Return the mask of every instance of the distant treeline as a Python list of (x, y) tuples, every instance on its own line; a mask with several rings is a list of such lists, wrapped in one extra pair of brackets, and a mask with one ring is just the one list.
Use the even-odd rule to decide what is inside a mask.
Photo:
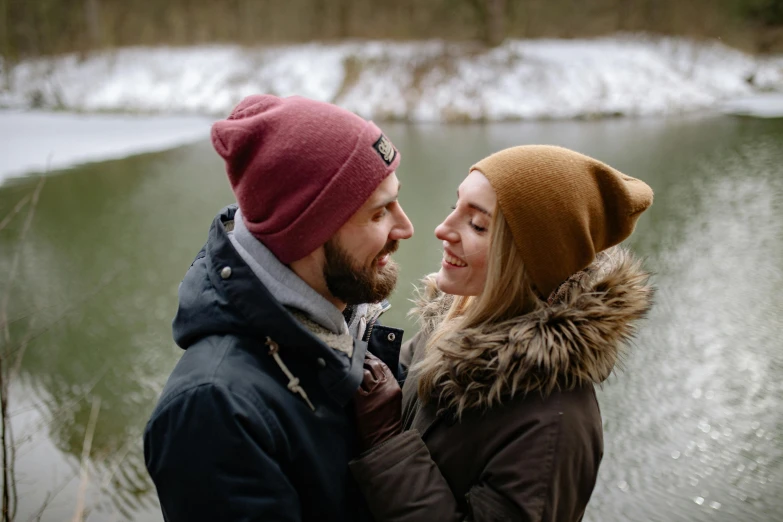
[(261, 44), (317, 40), (328, 41), (349, 38), (478, 40), (494, 46), (507, 38), (566, 38), (598, 36), (621, 31), (642, 31), (699, 38), (719, 38), (726, 43), (749, 51), (766, 52), (783, 50), (783, 0), (369, 0), (0, 0), (0, 51), (5, 58), (14, 61), (24, 57), (134, 45), (222, 43)]

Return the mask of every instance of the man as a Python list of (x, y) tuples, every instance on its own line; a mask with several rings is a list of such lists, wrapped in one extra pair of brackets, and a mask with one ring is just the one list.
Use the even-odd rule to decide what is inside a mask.
[(376, 125), (336, 106), (298, 97), (284, 98), (258, 94), (242, 101), (227, 119), (213, 124), (212, 143), (224, 162), (239, 207), (225, 208), (213, 221), (206, 244), (197, 256), (179, 288), (179, 308), (173, 324), (174, 340), (186, 351), (170, 377), (145, 431), (145, 461), (158, 493), (165, 520), (172, 522), (276, 520), (280, 521), (346, 521), (369, 520), (364, 502), (351, 480), (347, 464), (357, 453), (352, 397), (361, 383), (367, 349), (392, 368), (397, 368), (402, 332), (376, 323), (398, 278), (391, 256), (400, 241), (413, 235), (412, 225), (398, 203), (399, 182), (395, 173), (401, 156)]

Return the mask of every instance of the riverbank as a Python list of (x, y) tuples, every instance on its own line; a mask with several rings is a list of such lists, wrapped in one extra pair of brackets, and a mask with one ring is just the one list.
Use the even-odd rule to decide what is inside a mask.
[(211, 121), (202, 117), (170, 116), (140, 117), (135, 116), (101, 115), (11, 111), (0, 111), (0, 140), (3, 144), (3, 154), (0, 163), (0, 185), (6, 179), (32, 172), (46, 172), (85, 163), (127, 157), (135, 154), (165, 150), (207, 138)]
[(493, 50), (471, 44), (437, 41), (415, 42), (352, 41), (336, 44), (307, 44), (248, 48), (234, 45), (179, 47), (127, 48), (84, 56), (72, 55), (21, 62), (8, 72), (8, 88), (0, 91), (0, 107), (166, 114), (224, 115), (246, 94), (261, 92), (285, 95), (298, 94), (341, 105), (370, 119), (424, 122), (453, 122), (560, 119), (681, 114), (694, 111), (718, 109), (731, 100), (771, 92), (783, 92), (783, 56), (757, 57), (723, 45), (643, 35), (623, 35), (606, 38), (573, 40), (510, 40)]

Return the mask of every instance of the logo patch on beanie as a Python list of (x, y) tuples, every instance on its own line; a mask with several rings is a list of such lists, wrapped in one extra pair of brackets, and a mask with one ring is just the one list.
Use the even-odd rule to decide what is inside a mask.
[(389, 165), (393, 162), (396, 156), (396, 151), (388, 138), (381, 134), (380, 138), (372, 145), (378, 153), (386, 164)]

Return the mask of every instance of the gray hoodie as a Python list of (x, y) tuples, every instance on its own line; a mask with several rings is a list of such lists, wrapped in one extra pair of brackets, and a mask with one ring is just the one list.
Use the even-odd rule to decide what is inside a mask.
[(358, 305), (353, 312), (349, 326), (346, 322), (343, 313), (311, 287), (287, 266), (281, 263), (269, 249), (249, 232), (238, 209), (235, 216), (233, 230), (228, 233), (233, 246), (263, 284), (280, 303), (297, 315), (302, 314), (310, 320), (336, 335), (350, 334), (353, 338), (361, 338), (366, 327), (367, 320), (366, 316), (370, 313), (370, 306), (366, 304)]

